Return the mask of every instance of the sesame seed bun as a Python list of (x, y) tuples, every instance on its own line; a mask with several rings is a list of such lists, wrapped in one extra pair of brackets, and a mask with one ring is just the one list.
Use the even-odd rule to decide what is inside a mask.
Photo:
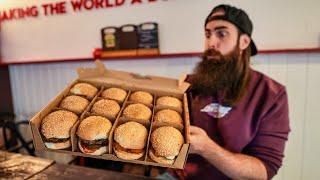
[(90, 140), (107, 139), (109, 135), (109, 131), (111, 130), (112, 125), (110, 121), (106, 118), (99, 116), (90, 116), (81, 121), (77, 131), (77, 135), (82, 139), (86, 140)]
[(125, 90), (118, 88), (110, 88), (105, 90), (104, 90), (101, 95), (104, 99), (105, 98), (116, 100), (122, 102), (125, 100), (127, 93)]
[(68, 96), (63, 99), (60, 105), (60, 108), (62, 108), (73, 112), (79, 114), (81, 114), (85, 109), (89, 103), (89, 101), (88, 100), (84, 98), (79, 96), (71, 95), (72, 96)]
[(130, 96), (129, 100), (132, 101), (141, 103), (146, 104), (153, 104), (153, 97), (150, 93), (142, 91), (137, 91), (133, 93)]
[(129, 160), (135, 160), (140, 158), (144, 155), (144, 151), (140, 153), (132, 153), (116, 149), (117, 148), (113, 148), (113, 149), (116, 154), (116, 156), (122, 159)]
[(183, 121), (181, 115), (177, 112), (173, 110), (167, 109), (163, 109), (165, 110), (158, 111), (155, 116), (154, 119), (155, 122), (164, 123), (173, 124), (171, 123), (176, 124), (183, 125)]
[(131, 104), (126, 107), (123, 112), (123, 116), (127, 118), (132, 118), (144, 120), (149, 121), (152, 114), (150, 108), (145, 105), (140, 103), (135, 103), (137, 104)]
[(98, 101), (92, 106), (91, 112), (95, 113), (102, 116), (113, 117), (115, 118), (120, 110), (120, 106), (119, 105), (116, 101), (112, 100), (103, 99)]
[(155, 155), (154, 150), (151, 148), (149, 148), (149, 150), (148, 154), (150, 158), (156, 162), (164, 164), (173, 164), (175, 160), (173, 159), (168, 159), (164, 157)]
[(72, 127), (76, 122), (78, 118), (78, 116), (72, 112), (67, 111), (63, 110), (59, 110), (49, 114), (42, 120), (41, 125), (41, 132), (44, 137), (48, 139), (51, 138), (70, 138), (70, 131)]
[(131, 121), (132, 122), (129, 122), (122, 124), (115, 129), (114, 135), (114, 139), (118, 144), (124, 148), (129, 149), (142, 149), (145, 147), (147, 139), (148, 133), (146, 127), (139, 123)]
[(96, 94), (98, 90), (97, 88), (90, 84), (86, 83), (78, 83), (72, 87), (70, 91), (73, 94), (77, 95), (81, 95), (85, 96), (90, 99), (92, 99)]
[(184, 142), (184, 139), (180, 131), (172, 127), (168, 126), (164, 126), (156, 129), (152, 132), (151, 137), (151, 143), (152, 147), (154, 150), (155, 154), (159, 156), (168, 157), (177, 156), (179, 153), (182, 146)]
[(68, 141), (62, 142), (57, 143), (47, 142), (44, 143), (47, 148), (54, 149), (65, 149), (71, 147), (71, 143), (69, 139)]
[(173, 107), (175, 108), (182, 109), (182, 104), (180, 100), (174, 97), (167, 96), (163, 96), (163, 97), (158, 98), (156, 102), (156, 105), (160, 105)]

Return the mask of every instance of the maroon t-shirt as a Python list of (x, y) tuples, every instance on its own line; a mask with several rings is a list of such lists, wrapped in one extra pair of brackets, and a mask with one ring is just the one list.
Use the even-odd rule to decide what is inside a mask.
[[(221, 146), (230, 151), (236, 153), (241, 153), (255, 157), (261, 160), (267, 169), (268, 179), (270, 179), (275, 175), (282, 164), (285, 143), (287, 140), (289, 131), (288, 102), (285, 87), (265, 75), (251, 69), (251, 77), (247, 92), (237, 105), (233, 107), (224, 117), (218, 119), (211, 116), (206, 112), (199, 111), (211, 103), (218, 103), (217, 98), (211, 97), (204, 97), (197, 95), (191, 91), (188, 93), (190, 101), (191, 125), (197, 126), (203, 129), (207, 132), (208, 136)], [(190, 154), (188, 158), (185, 170), (188, 179), (229, 179), (224, 174), (199, 155), (194, 154)]]

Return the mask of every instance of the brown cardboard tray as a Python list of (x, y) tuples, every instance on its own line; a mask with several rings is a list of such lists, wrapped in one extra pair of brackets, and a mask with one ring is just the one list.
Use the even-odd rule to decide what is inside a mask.
[[(141, 75), (128, 72), (118, 71), (106, 69), (104, 65), (100, 61), (96, 61), (96, 68), (79, 68), (78, 73), (79, 77), (71, 83), (55, 97), (51, 100), (49, 104), (41, 110), (30, 120), (30, 124), (32, 132), (34, 145), (37, 151), (48, 151), (86, 157), (133, 163), (138, 164), (167, 167), (179, 169), (183, 169), (188, 155), (189, 143), (189, 129), (190, 125), (188, 104), (188, 100), (185, 92), (189, 86), (189, 84), (185, 83), (183, 77), (179, 80), (155, 76), (141, 76)], [(78, 122), (74, 124), (71, 130), (71, 149), (67, 150), (56, 150), (47, 148), (44, 143), (40, 132), (41, 120), (52, 111), (56, 110), (63, 98), (70, 94), (70, 90), (75, 84), (80, 82), (84, 82), (92, 84), (100, 90), (92, 100), (83, 113), (79, 115)], [(85, 118), (93, 114), (90, 111), (91, 107), (97, 100), (102, 99), (101, 95), (102, 91), (109, 87), (118, 87), (127, 91), (127, 96), (124, 102), (119, 102), (121, 109), (115, 118), (107, 117), (112, 123), (112, 127), (109, 135), (108, 144), (108, 149), (106, 153), (100, 156), (85, 154), (80, 151), (78, 147), (78, 138), (76, 134), (77, 128), (80, 122)], [(165, 125), (152, 122), (155, 112), (165, 108), (175, 110), (181, 114), (184, 122), (184, 127), (178, 126), (173, 124), (169, 125), (175, 127), (181, 131), (185, 138), (185, 142), (182, 147), (179, 154), (176, 158), (174, 164), (170, 165), (154, 162), (148, 158), (148, 150), (150, 145), (149, 141), (151, 132), (156, 128)], [(116, 127), (128, 121), (136, 121), (142, 124), (147, 128), (149, 132), (145, 150), (145, 155), (141, 158), (137, 160), (126, 160), (118, 158), (113, 152), (112, 144), (113, 142), (113, 134)], [(153, 104), (149, 105), (153, 114), (149, 123), (143, 122), (137, 119), (129, 119), (121, 117), (124, 107), (133, 102), (127, 101), (132, 92), (140, 90), (148, 92), (152, 94), (154, 100)], [(183, 106), (181, 110), (168, 107), (157, 106), (155, 103), (157, 98), (163, 96), (172, 96), (181, 100)]]

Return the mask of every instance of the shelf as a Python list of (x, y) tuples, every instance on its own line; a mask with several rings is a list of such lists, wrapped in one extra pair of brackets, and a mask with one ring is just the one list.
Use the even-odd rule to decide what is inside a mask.
[(109, 60), (118, 60), (135, 59), (153, 59), (170, 58), (188, 57), (200, 57), (201, 55), (201, 53), (197, 52), (191, 53), (193, 52), (181, 53), (175, 53), (161, 54), (143, 55), (125, 56), (127, 55), (122, 56), (110, 57), (101, 57), (102, 50), (100, 49), (95, 49), (93, 53), (93, 55), (94, 59)]
[[(36, 60), (32, 59), (17, 60), (10, 60), (10, 62), (9, 63), (0, 61), (0, 66), (4, 66), (12, 64), (31, 64), (46, 63), (67, 62), (89, 61), (91, 61), (95, 59), (106, 60), (110, 60), (114, 61), (121, 60), (126, 60), (133, 59), (131, 60), (144, 59), (156, 59), (154, 60), (160, 59), (173, 58), (194, 57), (200, 57), (202, 53), (200, 52), (195, 52), (173, 53), (168, 53), (156, 55), (152, 55), (132, 56), (123, 56), (103, 58), (99, 57), (99, 50), (101, 53), (101, 49), (94, 49), (93, 56), (91, 57), (67, 58), (55, 59), (41, 59)], [(289, 54), (310, 53), (320, 53), (320, 48), (305, 48), (303, 49), (285, 49), (265, 50), (261, 50), (257, 53), (260, 55), (267, 54)]]

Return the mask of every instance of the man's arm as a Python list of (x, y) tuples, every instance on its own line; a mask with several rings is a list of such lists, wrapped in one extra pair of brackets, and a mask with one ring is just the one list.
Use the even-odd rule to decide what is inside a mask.
[(191, 135), (190, 139), (191, 149), (191, 153), (196, 153), (202, 156), (218, 169), (222, 172), (229, 177), (233, 179), (267, 179), (267, 172), (265, 167), (261, 160), (252, 156), (237, 153), (233, 153), (221, 147), (208, 137), (206, 133), (203, 129), (194, 126), (190, 126), (190, 131)]

